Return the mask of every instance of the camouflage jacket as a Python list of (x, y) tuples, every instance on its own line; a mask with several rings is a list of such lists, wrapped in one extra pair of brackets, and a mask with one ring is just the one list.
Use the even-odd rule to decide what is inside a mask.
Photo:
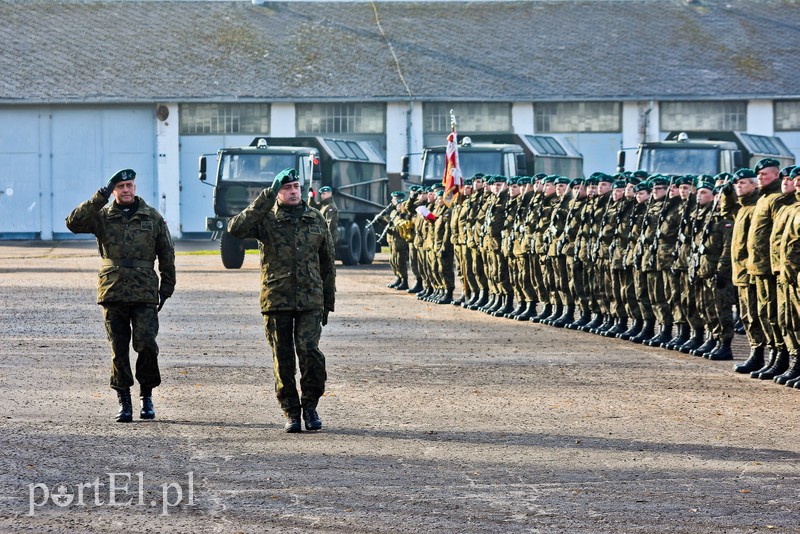
[(320, 212), (303, 202), (296, 207), (286, 209), (277, 204), (275, 193), (270, 189), (264, 189), (249, 206), (229, 221), (227, 230), (233, 235), (240, 238), (256, 238), (259, 242), (261, 269), (261, 291), (260, 300), (262, 313), (278, 311), (334, 310), (335, 294), (335, 252), (331, 236), (324, 218)]
[(698, 278), (710, 278), (715, 275), (721, 276), (729, 279), (731, 275), (731, 257), (730, 250), (733, 222), (722, 218), (718, 211), (712, 212), (713, 203), (701, 207), (693, 223), (692, 235), (695, 253), (698, 257), (697, 274)]
[(780, 256), (780, 243), (790, 216), (793, 212), (792, 208), (797, 202), (794, 192), (782, 194), (775, 204), (776, 212), (770, 237), (771, 244), (770, 249), (772, 270), (775, 275), (779, 275), (783, 262)]
[[(747, 242), (753, 214), (756, 203), (760, 195), (759, 190), (753, 192), (738, 199), (739, 209), (736, 211), (731, 242), (732, 281), (738, 287), (747, 287), (750, 283), (750, 277), (747, 271), (748, 250)], [(723, 218), (727, 212), (723, 211)]]
[(770, 247), (770, 236), (775, 215), (777, 210), (776, 203), (781, 197), (781, 181), (777, 179), (759, 190), (760, 194), (753, 211), (752, 219), (747, 236), (747, 252), (748, 256), (746, 264), (748, 273), (752, 275), (762, 276), (772, 274)]
[(332, 197), (331, 197), (322, 202), (321, 206), (319, 209), (325, 220), (332, 237), (334, 246), (335, 246), (338, 240), (339, 212), (334, 200)]
[(795, 192), (798, 202), (786, 208), (788, 212), (786, 225), (783, 232), (779, 246), (780, 250), (781, 267), (779, 274), (784, 284), (791, 287), (792, 286), (800, 285), (800, 192)]
[[(103, 262), (99, 271), (97, 303), (136, 303), (159, 304), (159, 292), (168, 297), (172, 295), (176, 281), (174, 246), (166, 223), (160, 214), (137, 196), (138, 208), (130, 218), (126, 217), (115, 203), (108, 204), (108, 199), (98, 192), (90, 200), (79, 205), (66, 219), (67, 228), (74, 233), (90, 233), (95, 235)], [(154, 262), (157, 257), (160, 281), (154, 269)]]

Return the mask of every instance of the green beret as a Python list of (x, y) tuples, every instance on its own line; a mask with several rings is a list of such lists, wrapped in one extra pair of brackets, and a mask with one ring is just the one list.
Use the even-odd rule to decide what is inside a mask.
[(708, 189), (713, 191), (715, 186), (714, 182), (712, 180), (708, 180), (702, 179), (704, 180), (698, 180), (697, 184), (696, 186), (698, 190), (703, 188)]
[(554, 183), (557, 177), (559, 176), (555, 175), (547, 175), (540, 179), (546, 184), (547, 183)]
[(401, 191), (394, 191), (391, 193), (391, 197), (398, 198), (405, 198), (405, 193)]
[(591, 176), (590, 174), (590, 177), (585, 179), (585, 184), (587, 187), (590, 186), (594, 186), (598, 185), (599, 182), (596, 176)]
[(417, 192), (421, 190), (423, 188), (419, 185), (414, 184), (416, 185), (410, 185), (409, 190), (411, 192)]
[(292, 168), (287, 168), (282, 171), (277, 175), (275, 177), (273, 181), (279, 183), (281, 187), (285, 185), (290, 183), (299, 181), (298, 175), (296, 170)]
[(507, 182), (507, 177), (502, 175), (494, 175), (495, 183), (503, 183)]
[(120, 182), (124, 181), (128, 181), (135, 180), (136, 174), (133, 169), (123, 169), (118, 171), (108, 179), (107, 185), (113, 186)]
[(473, 179), (469, 178), (463, 180), (463, 185), (466, 186), (473, 186)]
[(623, 179), (618, 179), (620, 180), (615, 180), (612, 185), (613, 190), (614, 189), (625, 188), (627, 184), (627, 181)]
[(792, 170), (790, 174), (790, 177), (794, 178), (800, 175), (800, 166), (795, 166)]
[(444, 189), (439, 189), (435, 191), (437, 197), (443, 197), (445, 192)]
[(696, 182), (698, 183), (702, 181), (715, 181), (715, 179), (712, 175), (708, 174), (702, 174), (696, 177)]
[(571, 181), (569, 178), (562, 176), (557, 176), (554, 183), (557, 185), (569, 185)]
[(723, 181), (727, 182), (731, 180), (733, 178), (732, 174), (725, 172), (721, 172), (712, 178), (716, 181)]
[(652, 190), (648, 181), (641, 181), (641, 182), (635, 185), (633, 191), (636, 193), (640, 191), (646, 191), (650, 192)]
[(679, 176), (675, 178), (673, 183), (677, 186), (686, 185), (693, 185), (695, 180), (693, 176), (689, 175), (685, 175), (683, 176)]
[(332, 192), (332, 188), (328, 186), (322, 186), (318, 191), (319, 193), (323, 193)]
[(570, 185), (571, 188), (576, 186), (580, 186), (584, 184), (584, 179), (582, 178), (576, 178), (571, 180)]
[(621, 173), (622, 178), (626, 180), (627, 180), (633, 177), (633, 172), (629, 171), (625, 171)]
[(474, 181), (475, 180), (483, 180), (485, 176), (483, 173), (475, 173), (472, 177), (471, 179)]
[(544, 173), (537, 173), (532, 176), (532, 181), (540, 181), (546, 178), (547, 175)]
[(795, 166), (791, 165), (787, 166), (782, 169), (781, 168), (780, 175), (782, 177), (790, 177), (791, 173), (795, 167)]
[(525, 185), (531, 184), (533, 179), (529, 176), (523, 176), (518, 179), (518, 183), (520, 186)]
[(670, 186), (670, 180), (668, 177), (660, 175), (655, 175), (649, 180), (651, 188), (658, 186)]
[(507, 180), (507, 183), (509, 186), (514, 185), (519, 185), (518, 183), (518, 179), (514, 177), (512, 177)]
[(757, 178), (757, 173), (753, 169), (747, 168), (742, 168), (737, 170), (734, 174), (734, 178), (733, 179), (734, 183), (742, 179), (751, 178)]
[(598, 183), (603, 182), (612, 183), (614, 182), (614, 178), (612, 176), (605, 173), (600, 173), (597, 177)]
[(759, 160), (755, 166), (754, 170), (757, 174), (761, 170), (770, 167), (780, 167), (780, 163), (777, 159), (771, 158), (764, 158)]
[(640, 180), (644, 180), (648, 179), (648, 175), (647, 171), (643, 170), (639, 169), (641, 170), (637, 170), (632, 173), (633, 177), (640, 179)]
[(633, 175), (632, 175), (626, 179), (626, 183), (634, 186), (642, 182), (640, 178)]
[(441, 183), (437, 183), (432, 186), (432, 190), (435, 191), (442, 190), (442, 192), (445, 188), (443, 184)]

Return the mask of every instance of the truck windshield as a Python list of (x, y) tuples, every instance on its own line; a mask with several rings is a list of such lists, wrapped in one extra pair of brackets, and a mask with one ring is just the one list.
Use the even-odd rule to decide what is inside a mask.
[(271, 183), (274, 177), (283, 170), (287, 168), (295, 168), (303, 178), (306, 174), (305, 170), (306, 161), (301, 162), (298, 166), (297, 156), (293, 154), (223, 154), (220, 166), (220, 179), (224, 181), (239, 181)]
[[(459, 150), (459, 160), (462, 176), (466, 178), (470, 177), (479, 172), (485, 174), (502, 174), (502, 154), (496, 151), (486, 152), (476, 152)], [(443, 152), (428, 152), (425, 162), (425, 167), (423, 175), (423, 180), (427, 182), (432, 181), (441, 181), (444, 175), (446, 154)]]
[(690, 148), (659, 148), (642, 149), (639, 167), (651, 174), (656, 173), (671, 175), (700, 174), (718, 174), (719, 158), (718, 151), (714, 149)]

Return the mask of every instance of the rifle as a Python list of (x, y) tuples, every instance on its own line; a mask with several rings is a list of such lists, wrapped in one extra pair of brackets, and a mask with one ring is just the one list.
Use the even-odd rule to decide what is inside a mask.
[(561, 252), (566, 243), (568, 233), (568, 229), (571, 222), (573, 218), (575, 208), (578, 203), (578, 195), (573, 196), (569, 210), (566, 217), (563, 231), (556, 245), (556, 255), (561, 255)]
[(656, 223), (656, 228), (654, 237), (653, 241), (650, 246), (651, 251), (654, 255), (657, 252), (660, 239), (662, 234), (661, 225), (669, 203), (671, 199), (670, 200), (668, 191), (665, 195)]
[(646, 231), (649, 227), (649, 218), (646, 216), (653, 202), (652, 193), (648, 198), (643, 217), (639, 235), (637, 240), (637, 244), (634, 253), (634, 264), (638, 265), (642, 257), (644, 250), (644, 244), (646, 240)]
[[(611, 193), (607, 193), (608, 195), (604, 212), (602, 218), (601, 216), (600, 232), (604, 229), (607, 223), (607, 217), (609, 208), (611, 204)], [(601, 243), (600, 239), (601, 235), (598, 233), (597, 240), (593, 244), (590, 256), (590, 259), (594, 260), (600, 247)], [(592, 225), (591, 231), (593, 234), (594, 229)]]
[(711, 223), (715, 217), (722, 194), (719, 194), (713, 201), (702, 231), (699, 246), (693, 238), (689, 262), (689, 280), (692, 284), (696, 278), (696, 271), (699, 266), (700, 257), (705, 253), (705, 242), (711, 230)]
[(393, 207), (393, 204), (390, 202), (388, 205), (371, 220), (365, 225), (365, 228), (369, 228), (374, 225), (374, 223), (378, 221), (379, 218), (386, 214), (387, 211)]
[(609, 259), (611, 259), (617, 246), (619, 238), (619, 230), (622, 223), (623, 216), (627, 214), (632, 208), (633, 204), (627, 202), (624, 197), (618, 201), (624, 203), (621, 209), (617, 210), (617, 214), (615, 218), (615, 225), (611, 243), (609, 247)]

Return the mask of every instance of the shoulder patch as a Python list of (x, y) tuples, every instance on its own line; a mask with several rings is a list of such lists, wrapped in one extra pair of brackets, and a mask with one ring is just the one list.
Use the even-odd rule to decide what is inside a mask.
[(142, 220), (141, 223), (141, 230), (144, 231), (153, 231), (153, 222), (150, 220)]

